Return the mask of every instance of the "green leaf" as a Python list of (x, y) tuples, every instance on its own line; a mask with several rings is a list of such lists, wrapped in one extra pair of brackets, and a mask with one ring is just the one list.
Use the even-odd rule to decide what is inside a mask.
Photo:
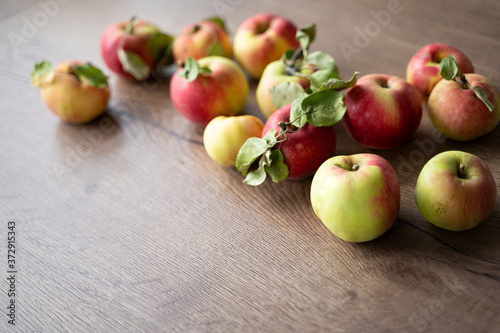
[(169, 65), (173, 63), (172, 48), (174, 38), (164, 33), (159, 32), (152, 35), (149, 43), (152, 54), (155, 60), (155, 64), (158, 66), (164, 66)]
[(224, 56), (225, 54), (224, 48), (223, 47), (218, 41), (214, 41), (209, 47), (207, 51), (207, 56)]
[(119, 48), (117, 54), (118, 52), (118, 58), (122, 66), (124, 71), (132, 75), (136, 80), (141, 81), (145, 79), (149, 76), (150, 72), (149, 66), (145, 62), (139, 55), (135, 53), (130, 51), (126, 51), (122, 48)]
[(259, 167), (256, 169), (248, 173), (246, 177), (243, 182), (246, 184), (253, 186), (257, 186), (261, 184), (265, 181), (266, 177), (265, 164), (266, 166), (266, 159), (264, 155), (261, 157), (259, 161)]
[(80, 65), (75, 67), (76, 74), (79, 78), (83, 78), (87, 79), (90, 85), (99, 88), (103, 88), (108, 86), (107, 77), (101, 70), (93, 66), (89, 63), (84, 65)]
[(198, 76), (200, 74), (207, 73), (211, 73), (211, 70), (207, 67), (200, 67), (196, 61), (191, 57), (186, 58), (186, 62), (183, 66), (183, 70), (182, 70), (177, 74), (180, 76), (186, 78), (187, 81), (190, 82), (194, 81)]
[(292, 59), (295, 53), (295, 51), (294, 49), (290, 49), (286, 51), (285, 51), (282, 56), (282, 60), (286, 63), (287, 61)]
[(292, 103), (290, 113), (290, 121), (292, 121), (292, 125), (299, 128), (304, 126), (307, 122), (307, 118), (305, 112), (302, 107), (302, 103), (304, 99), (308, 97), (310, 95), (307, 95), (302, 97), (298, 98)]
[(210, 21), (215, 23), (222, 27), (227, 33), (226, 25), (224, 19), (218, 16), (213, 16), (215, 17), (211, 17), (204, 20), (206, 21)]
[(269, 148), (271, 148), (276, 145), (277, 141), (277, 136), (276, 138), (277, 130), (275, 129), (270, 129), (266, 134), (263, 139), (266, 141), (268, 149)]
[(307, 59), (307, 63), (312, 65), (318, 69), (322, 69), (329, 70), (336, 76), (334, 76), (340, 79), (338, 67), (333, 57), (325, 53), (320, 51), (316, 51), (308, 55)]
[(39, 86), (43, 83), (47, 81), (47, 75), (52, 72), (53, 72), (53, 66), (50, 62), (43, 60), (36, 63), (35, 64), (31, 74), (31, 84), (35, 86)]
[(291, 103), (298, 98), (306, 95), (306, 93), (301, 85), (297, 82), (291, 81), (293, 82), (282, 82), (276, 85), (270, 89), (270, 96), (273, 103), (277, 110), (282, 107)]
[(346, 111), (346, 107), (344, 101), (344, 95), (337, 91), (333, 90), (326, 90), (317, 92), (310, 95), (303, 100), (301, 104), (302, 108), (306, 114), (308, 123), (316, 127), (332, 126), (342, 119)]
[(297, 30), (296, 35), (296, 40), (298, 40), (302, 49), (303, 49), (305, 55), (306, 53), (307, 55), (307, 50), (310, 44), (314, 41), (315, 37), (316, 29), (316, 24), (312, 23), (302, 28)]
[(482, 87), (478, 86), (475, 86), (474, 85), (473, 90), (478, 98), (486, 105), (490, 112), (492, 112), (496, 110), (495, 105), (492, 104), (489, 100), (486, 93)]
[(351, 78), (351, 79), (347, 81), (335, 79), (331, 79), (327, 82), (326, 86), (329, 90), (333, 90), (338, 91), (346, 89), (356, 85), (357, 79), (358, 74), (359, 76), (359, 72), (355, 72)]
[(462, 74), (461, 70), (456, 62), (455, 56), (454, 55), (450, 55), (441, 61), (440, 66), (440, 73), (443, 78), (447, 80), (455, 80), (456, 76), (461, 76)]
[(282, 152), (278, 149), (273, 149), (270, 156), (271, 162), (270, 166), (265, 167), (265, 171), (269, 174), (274, 182), (279, 182), (287, 178), (288, 174), (289, 174), (289, 170), (287, 166), (283, 161), (283, 156)]
[(247, 173), (250, 167), (261, 155), (265, 153), (268, 148), (268, 142), (264, 139), (256, 137), (252, 137), (246, 140), (246, 141), (240, 149), (237, 155), (235, 167), (245, 176)]
[(312, 73), (309, 77), (311, 83), (311, 87), (310, 87), (312, 91), (318, 91), (323, 89), (327, 89), (326, 87), (327, 83), (330, 79), (335, 78), (335, 75), (329, 70), (325, 69), (321, 69)]

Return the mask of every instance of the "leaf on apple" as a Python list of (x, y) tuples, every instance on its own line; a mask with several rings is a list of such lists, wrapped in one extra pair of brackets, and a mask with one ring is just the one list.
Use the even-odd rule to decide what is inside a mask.
[(159, 32), (153, 34), (150, 38), (149, 45), (151, 52), (155, 60), (155, 63), (157, 67), (169, 65), (173, 62), (172, 49), (174, 38), (164, 33)]
[(205, 56), (224, 56), (225, 52), (223, 46), (217, 40), (213, 40), (215, 41), (211, 43), (207, 51), (207, 55)]
[(292, 102), (290, 113), (290, 120), (295, 127), (300, 128), (307, 124), (308, 120), (306, 115), (302, 107), (302, 103), (304, 99), (311, 95), (307, 95), (305, 96), (299, 97), (299, 98)]
[(456, 77), (460, 77), (462, 74), (461, 70), (456, 61), (456, 59), (454, 55), (450, 55), (441, 61), (440, 66), (440, 73), (443, 78), (447, 80), (455, 80)]
[[(354, 73), (350, 80), (346, 81), (339, 79), (326, 76), (329, 72), (325, 70), (321, 70), (314, 73), (310, 76), (311, 84), (311, 88), (313, 92), (319, 91), (330, 90), (334, 90), (338, 91), (346, 89), (351, 87), (355, 85), (357, 81), (357, 76), (359, 75), (359, 71)], [(321, 74), (315, 74), (319, 72)]]
[(338, 67), (333, 57), (321, 51), (317, 51), (310, 53), (307, 57), (306, 63), (313, 65), (315, 68), (319, 69), (328, 70), (332, 72), (333, 77), (340, 79)]
[(496, 108), (495, 107), (489, 100), (486, 93), (482, 87), (478, 86), (474, 86), (473, 89), (474, 92), (477, 97), (486, 105), (490, 112), (491, 112), (495, 111)]
[(310, 45), (314, 40), (315, 39), (316, 27), (315, 23), (312, 23), (302, 28), (297, 30), (296, 35), (296, 39), (300, 44), (300, 46), (305, 54), (307, 54), (307, 51)]
[(43, 60), (36, 63), (35, 64), (31, 74), (31, 84), (34, 86), (41, 86), (42, 84), (51, 82), (53, 78), (53, 64), (47, 61)]
[[(270, 129), (263, 138), (251, 137), (245, 142), (238, 153), (236, 161), (236, 167), (245, 177), (243, 183), (254, 186), (258, 186), (264, 182), (268, 173), (274, 182), (278, 182), (286, 178), (289, 172), (288, 168), (283, 161), (283, 155), (279, 149), (273, 149), (278, 142), (278, 136), (281, 136), (282, 132), (278, 133), (275, 129)], [(258, 167), (248, 173), (250, 167), (259, 159)]]
[(188, 57), (185, 62), (182, 66), (183, 70), (179, 71), (178, 75), (184, 78), (189, 82), (195, 81), (199, 74), (209, 73), (212, 73), (210, 69), (207, 67), (200, 67), (194, 58), (190, 57)]
[(214, 16), (206, 19), (203, 21), (210, 21), (214, 23), (215, 23), (220, 26), (227, 32), (227, 30), (225, 22), (223, 18), (218, 16)]
[(89, 63), (84, 65), (74, 66), (75, 74), (81, 79), (82, 77), (88, 80), (88, 83), (92, 86), (99, 88), (104, 88), (108, 86), (107, 77), (101, 70), (93, 66)]
[(310, 95), (303, 99), (301, 105), (302, 110), (310, 124), (316, 127), (321, 127), (332, 126), (341, 120), (347, 110), (344, 101), (344, 95), (337, 91), (333, 90), (325, 90)]
[(118, 54), (118, 58), (122, 66), (124, 71), (130, 74), (137, 80), (141, 81), (145, 79), (149, 76), (150, 72), (149, 66), (145, 62), (139, 55), (133, 52), (124, 50), (123, 48), (119, 48), (117, 54)]
[(278, 109), (293, 102), (297, 98), (307, 95), (303, 88), (299, 83), (295, 82), (281, 82), (270, 89), (270, 96), (274, 106)]

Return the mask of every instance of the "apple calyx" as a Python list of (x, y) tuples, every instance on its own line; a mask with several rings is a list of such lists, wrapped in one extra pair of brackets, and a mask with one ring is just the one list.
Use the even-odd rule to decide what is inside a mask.
[(188, 57), (185, 63), (180, 63), (179, 66), (183, 69), (177, 73), (179, 76), (184, 78), (189, 82), (195, 81), (197, 77), (201, 74), (209, 74), (213, 72), (207, 67), (198, 66), (200, 65), (191, 57)]
[(461, 85), (463, 89), (472, 89), (477, 97), (485, 104), (490, 112), (495, 111), (495, 107), (489, 100), (486, 93), (482, 87), (478, 86), (472, 86), (467, 80), (457, 63), (454, 55), (450, 55), (442, 60), (440, 64), (440, 73), (443, 78), (450, 81), (454, 81)]
[(52, 82), (55, 72), (64, 72), (71, 75), (79, 82), (87, 81), (90, 86), (100, 88), (104, 88), (108, 86), (107, 77), (101, 70), (88, 63), (82, 65), (72, 64), (67, 67), (64, 71), (55, 69), (50, 62), (43, 60), (36, 63), (31, 74), (32, 79), (31, 84), (35, 86), (41, 86)]

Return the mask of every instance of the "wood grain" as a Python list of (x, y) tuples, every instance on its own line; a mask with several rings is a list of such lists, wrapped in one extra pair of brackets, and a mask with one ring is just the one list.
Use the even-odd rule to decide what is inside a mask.
[[(43, 21), (44, 1), (5, 1), (0, 6), (0, 134), (0, 209), (2, 221), (1, 238), (5, 243), (8, 221), (16, 221), (18, 242), (18, 318), (14, 329), (2, 315), (1, 332), (483, 332), (495, 332), (500, 325), (500, 198), (490, 218), (472, 231), (453, 233), (431, 226), (420, 214), (412, 197), (416, 179), (425, 162), (439, 152), (452, 149), (466, 150), (483, 158), (500, 185), (500, 129), (472, 142), (462, 143), (438, 139), (426, 113), (415, 136), (396, 150), (380, 151), (366, 149), (353, 142), (341, 124), (336, 125), (338, 155), (373, 151), (389, 160), (397, 172), (401, 187), (401, 208), (397, 223), (384, 235), (370, 243), (348, 244), (333, 236), (312, 212), (309, 196), (311, 179), (277, 183), (267, 182), (256, 188), (242, 184), (242, 176), (234, 169), (220, 167), (207, 156), (202, 144), (203, 128), (190, 123), (179, 115), (170, 101), (168, 87), (173, 68), (144, 83), (125, 82), (110, 74), (112, 97), (108, 112), (88, 125), (74, 126), (62, 123), (44, 106), (37, 89), (29, 85), (31, 68), (40, 58), (56, 62), (68, 59), (89, 60), (104, 69), (98, 43), (101, 33), (107, 25), (137, 15), (158, 24), (164, 30), (176, 35), (186, 24), (217, 13), (214, 1), (151, 1), (140, 4), (132, 1), (52, 1), (58, 8)], [(356, 70), (362, 74), (385, 73), (404, 77), (409, 59), (424, 44), (443, 41), (465, 51), (473, 61), (476, 72), (487, 76), (500, 88), (500, 4), (496, 1), (400, 0), (401, 9), (358, 53), (346, 58), (339, 45), (354, 42), (357, 27), (362, 29), (392, 1), (225, 1), (229, 8), (224, 14), (232, 34), (243, 19), (258, 12), (276, 12), (293, 19), (299, 27), (315, 21), (319, 29), (313, 48), (334, 55), (343, 76), (348, 78)], [(257, 82), (250, 81), (251, 92), (245, 113), (261, 117), (254, 94)], [(38, 23), (36, 31), (22, 35), (25, 22)], [(15, 48), (9, 38), (13, 33), (25, 37)], [(2, 307), (7, 305), (6, 284), (2, 284)]]

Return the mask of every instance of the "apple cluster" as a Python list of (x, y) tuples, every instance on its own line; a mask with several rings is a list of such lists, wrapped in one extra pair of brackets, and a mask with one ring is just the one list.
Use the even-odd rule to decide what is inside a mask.
[[(471, 60), (460, 50), (445, 44), (429, 44), (420, 49), (409, 61), (406, 78), (373, 72), (359, 78), (356, 71), (349, 80), (342, 80), (334, 58), (321, 51), (309, 52), (316, 35), (316, 25), (312, 24), (299, 29), (291, 20), (278, 15), (263, 13), (251, 16), (242, 22), (231, 39), (224, 21), (218, 17), (204, 19), (188, 25), (175, 37), (162, 31), (152, 23), (136, 18), (114, 24), (103, 30), (100, 43), (102, 57), (110, 71), (125, 80), (140, 81), (146, 80), (168, 66), (176, 66), (169, 88), (171, 100), (177, 111), (190, 122), (204, 127), (203, 143), (208, 156), (222, 166), (237, 168), (245, 176), (244, 183), (255, 186), (263, 183), (268, 175), (274, 182), (312, 178), (310, 197), (313, 211), (331, 232), (347, 242), (366, 242), (381, 236), (395, 223), (400, 209), (400, 188), (396, 172), (387, 160), (375, 153), (357, 153), (350, 156), (335, 156), (337, 141), (334, 126), (341, 121), (349, 135), (363, 147), (378, 150), (394, 149), (409, 140), (419, 127), (425, 104), (432, 124), (448, 138), (461, 141), (473, 140), (492, 131), (500, 120), (500, 94), (492, 82), (482, 75), (475, 74)], [(448, 230), (467, 230), (486, 220), (493, 210), (497, 192), (495, 181), (487, 165), (478, 157), (462, 151), (446, 151), (430, 159), (419, 175), (415, 189), (415, 199), (418, 209), (430, 223)], [(46, 61), (37, 62), (32, 73), (32, 84), (40, 87), (42, 96), (48, 107), (64, 121), (77, 124), (89, 122), (105, 111), (110, 96), (107, 78), (101, 70), (88, 63), (72, 60), (54, 66)], [(256, 99), (264, 121), (255, 116), (242, 114), (245, 108), (249, 91), (249, 79), (258, 80)]]

